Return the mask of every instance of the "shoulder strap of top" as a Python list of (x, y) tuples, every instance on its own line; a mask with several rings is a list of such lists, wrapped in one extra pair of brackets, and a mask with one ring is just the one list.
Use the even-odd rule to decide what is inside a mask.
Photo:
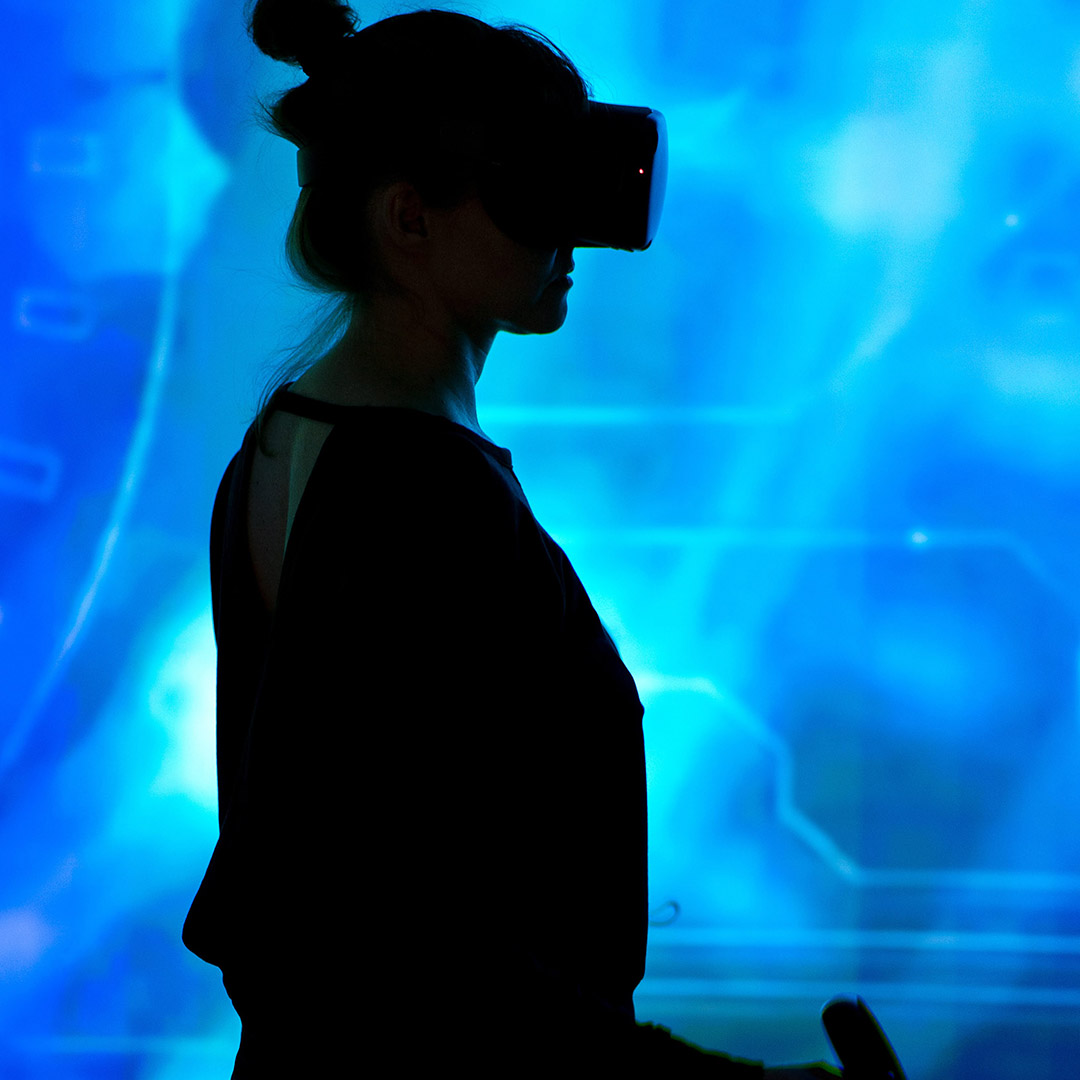
[(289, 390), (291, 382), (283, 385), (275, 392), (267, 406), (267, 413), (278, 409), (314, 420), (334, 424), (351, 422), (366, 414), (390, 412), (408, 414), (424, 420), (448, 425), (461, 435), (467, 438), (512, 471), (512, 456), (510, 451), (493, 443), (470, 430), (443, 417), (408, 408), (384, 406), (355, 406), (334, 404), (295, 394)]
[(337, 423), (357, 416), (356, 407), (333, 404), (292, 393), (289, 388), (293, 383), (288, 383), (279, 388), (273, 396), (273, 407), (311, 419), (331, 423)]

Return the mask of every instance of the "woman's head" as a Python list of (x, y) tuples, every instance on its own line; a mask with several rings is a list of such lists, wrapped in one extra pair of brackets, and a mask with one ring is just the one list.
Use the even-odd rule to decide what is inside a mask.
[[(271, 129), (298, 146), (314, 146), (320, 155), (318, 179), (301, 190), (285, 244), (289, 263), (304, 284), (336, 301), (321, 336), (339, 332), (364, 311), (374, 296), (411, 294), (408, 244), (396, 243), (383, 228), (394, 196), (415, 200), (451, 233), (464, 227), (474, 246), (490, 234), (487, 264), (495, 268), (516, 246), (491, 223), (477, 197), (477, 173), (487, 159), (505, 160), (527, 146), (542, 123), (582, 115), (592, 91), (571, 61), (539, 32), (517, 25), (495, 27), (457, 11), (424, 10), (393, 16), (359, 30), (350, 7), (335, 0), (260, 0), (249, 9), (248, 28), (257, 46), (270, 57), (303, 66), (310, 77), (275, 100), (265, 114)], [(531, 251), (536, 276), (566, 271), (569, 251)], [(474, 140), (448, 135), (447, 124), (471, 127)], [(442, 263), (431, 268), (445, 275), (452, 269)]]

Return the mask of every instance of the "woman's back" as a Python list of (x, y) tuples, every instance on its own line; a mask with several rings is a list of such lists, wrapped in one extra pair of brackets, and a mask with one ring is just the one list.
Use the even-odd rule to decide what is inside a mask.
[(286, 546), (299, 503), (323, 445), (333, 428), (333, 424), (304, 417), (282, 410), (275, 410), (266, 423), (266, 442), (270, 456), (259, 450), (253, 458), (247, 496), (247, 521), (249, 553), (265, 611), (270, 614), (274, 613)]
[[(268, 454), (258, 451), (253, 458), (247, 496), (247, 522), (250, 558), (265, 610), (269, 615), (274, 612), (282, 567), (289, 537), (298, 507), (322, 448), (334, 425), (332, 421), (315, 419), (290, 411), (286, 408), (277, 408), (265, 419), (264, 440)], [(356, 382), (355, 378), (345, 381), (332, 365), (335, 357), (331, 354), (319, 361), (288, 387), (290, 393), (340, 409), (360, 405), (413, 408), (408, 400)], [(478, 428), (469, 428), (484, 439), (488, 437)]]

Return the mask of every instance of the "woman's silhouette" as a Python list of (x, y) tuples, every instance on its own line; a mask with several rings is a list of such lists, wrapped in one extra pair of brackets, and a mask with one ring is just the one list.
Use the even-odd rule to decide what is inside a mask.
[[(702, 1050), (634, 1017), (633, 993), (644, 973), (647, 924), (646, 804), (641, 704), (634, 683), (566, 556), (537, 522), (513, 472), (511, 453), (487, 440), (477, 421), (474, 392), (496, 333), (551, 334), (565, 321), (572, 250), (526, 248), (498, 230), (478, 197), (468, 150), (441, 139), (447, 119), (479, 120), (490, 146), (525, 146), (531, 114), (571, 118), (583, 109), (589, 91), (572, 62), (541, 35), (444, 11), (418, 11), (357, 29), (348, 7), (330, 0), (258, 0), (247, 27), (263, 53), (302, 66), (309, 79), (282, 95), (268, 115), (274, 131), (298, 145), (321, 147), (319, 174), (301, 192), (286, 243), (290, 261), (305, 282), (337, 298), (338, 339), (260, 407), (218, 490), (210, 526), (213, 609), (218, 652), (217, 745), (220, 838), (184, 926), (185, 945), (220, 970), (243, 1027), (234, 1077), (428, 1075), (462, 1064), (472, 1076), (549, 1074), (763, 1076), (762, 1064)], [(792, 1076), (839, 1075), (820, 1066), (793, 1067)]]

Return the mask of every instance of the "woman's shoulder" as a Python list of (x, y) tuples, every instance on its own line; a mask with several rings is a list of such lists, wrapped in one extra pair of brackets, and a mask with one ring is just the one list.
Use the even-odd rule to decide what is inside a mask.
[(370, 408), (348, 422), (336, 422), (323, 441), (309, 475), (309, 486), (322, 492), (320, 500), (333, 494), (360, 500), (445, 502), (477, 500), (486, 504), (512, 497), (512, 487), (498, 461), (457, 424), (418, 411), (392, 408)]

